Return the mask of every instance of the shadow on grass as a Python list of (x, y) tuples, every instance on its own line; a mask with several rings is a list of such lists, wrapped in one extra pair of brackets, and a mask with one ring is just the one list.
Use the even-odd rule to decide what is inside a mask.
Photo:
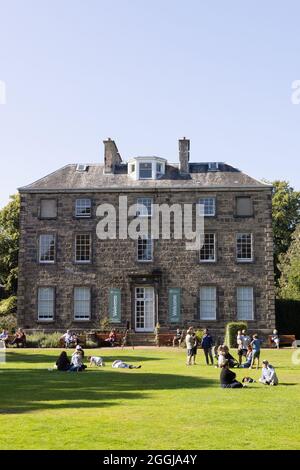
[(168, 374), (146, 373), (141, 370), (118, 370), (92, 369), (79, 373), (58, 372), (39, 369), (7, 369), (0, 374), (0, 414), (13, 414), (44, 410), (80, 409), (95, 408), (95, 412), (100, 408), (116, 406), (125, 400), (137, 400), (146, 399), (151, 396), (153, 391), (161, 390), (197, 389), (214, 386), (218, 382), (212, 379)]

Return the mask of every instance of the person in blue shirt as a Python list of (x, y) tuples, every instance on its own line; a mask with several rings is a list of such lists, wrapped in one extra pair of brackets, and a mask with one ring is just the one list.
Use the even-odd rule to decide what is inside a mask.
[(209, 358), (212, 366), (214, 364), (212, 351), (213, 343), (213, 339), (208, 330), (207, 328), (206, 330), (205, 328), (203, 338), (202, 336), (201, 346), (204, 352), (206, 361), (206, 364), (209, 365)]
[(255, 361), (257, 358), (257, 363), (256, 367), (258, 370), (259, 366), (260, 353), (261, 345), (261, 340), (259, 339), (257, 334), (254, 334), (251, 343), (250, 343), (252, 347), (252, 355), (251, 368), (253, 368)]

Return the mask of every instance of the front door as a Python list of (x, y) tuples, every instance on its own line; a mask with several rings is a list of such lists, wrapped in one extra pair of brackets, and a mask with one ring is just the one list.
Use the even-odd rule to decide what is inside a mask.
[(153, 332), (155, 324), (155, 302), (154, 287), (135, 287), (135, 330), (138, 332)]

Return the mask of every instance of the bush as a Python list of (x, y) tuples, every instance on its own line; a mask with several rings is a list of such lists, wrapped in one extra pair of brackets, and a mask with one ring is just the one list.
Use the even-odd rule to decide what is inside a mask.
[(236, 347), (237, 345), (236, 341), (237, 333), (240, 330), (247, 330), (247, 323), (245, 322), (231, 322), (226, 325), (225, 340), (225, 344), (229, 347)]
[(48, 348), (55, 348), (59, 347), (60, 337), (61, 339), (61, 333), (57, 332), (53, 332), (55, 333), (44, 335), (44, 337), (41, 341), (41, 347)]
[(195, 334), (199, 343), (200, 345), (202, 340), (202, 339), (204, 335), (204, 330), (196, 330)]
[(89, 339), (87, 339), (86, 342), (86, 348), (96, 348), (98, 347), (98, 343), (96, 341)]
[(100, 320), (100, 331), (108, 331), (110, 328), (110, 322), (108, 317), (106, 316), (104, 317)]
[(13, 313), (16, 311), (17, 301), (17, 300), (16, 296), (11, 296), (7, 298), (0, 301), (0, 316), (5, 316)]
[(16, 329), (17, 325), (17, 321), (15, 315), (11, 314), (7, 315), (1, 315), (0, 318), (0, 327), (1, 331), (3, 329), (7, 330), (11, 333), (14, 333)]
[(41, 347), (42, 341), (45, 337), (45, 334), (42, 332), (37, 332), (35, 333), (26, 335), (26, 343), (27, 347), (32, 348), (37, 348)]

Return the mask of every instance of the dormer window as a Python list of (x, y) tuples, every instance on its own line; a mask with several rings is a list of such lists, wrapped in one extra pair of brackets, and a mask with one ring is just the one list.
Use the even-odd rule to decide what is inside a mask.
[(88, 168), (88, 165), (86, 164), (77, 164), (76, 171), (81, 172), (86, 172)]
[(208, 170), (211, 171), (218, 171), (219, 169), (219, 163), (217, 162), (212, 162), (208, 163)]
[(139, 175), (140, 179), (151, 179), (152, 177), (152, 163), (150, 162), (140, 162), (139, 167)]
[(162, 164), (160, 163), (156, 163), (156, 177), (160, 177), (163, 173), (162, 168)]

